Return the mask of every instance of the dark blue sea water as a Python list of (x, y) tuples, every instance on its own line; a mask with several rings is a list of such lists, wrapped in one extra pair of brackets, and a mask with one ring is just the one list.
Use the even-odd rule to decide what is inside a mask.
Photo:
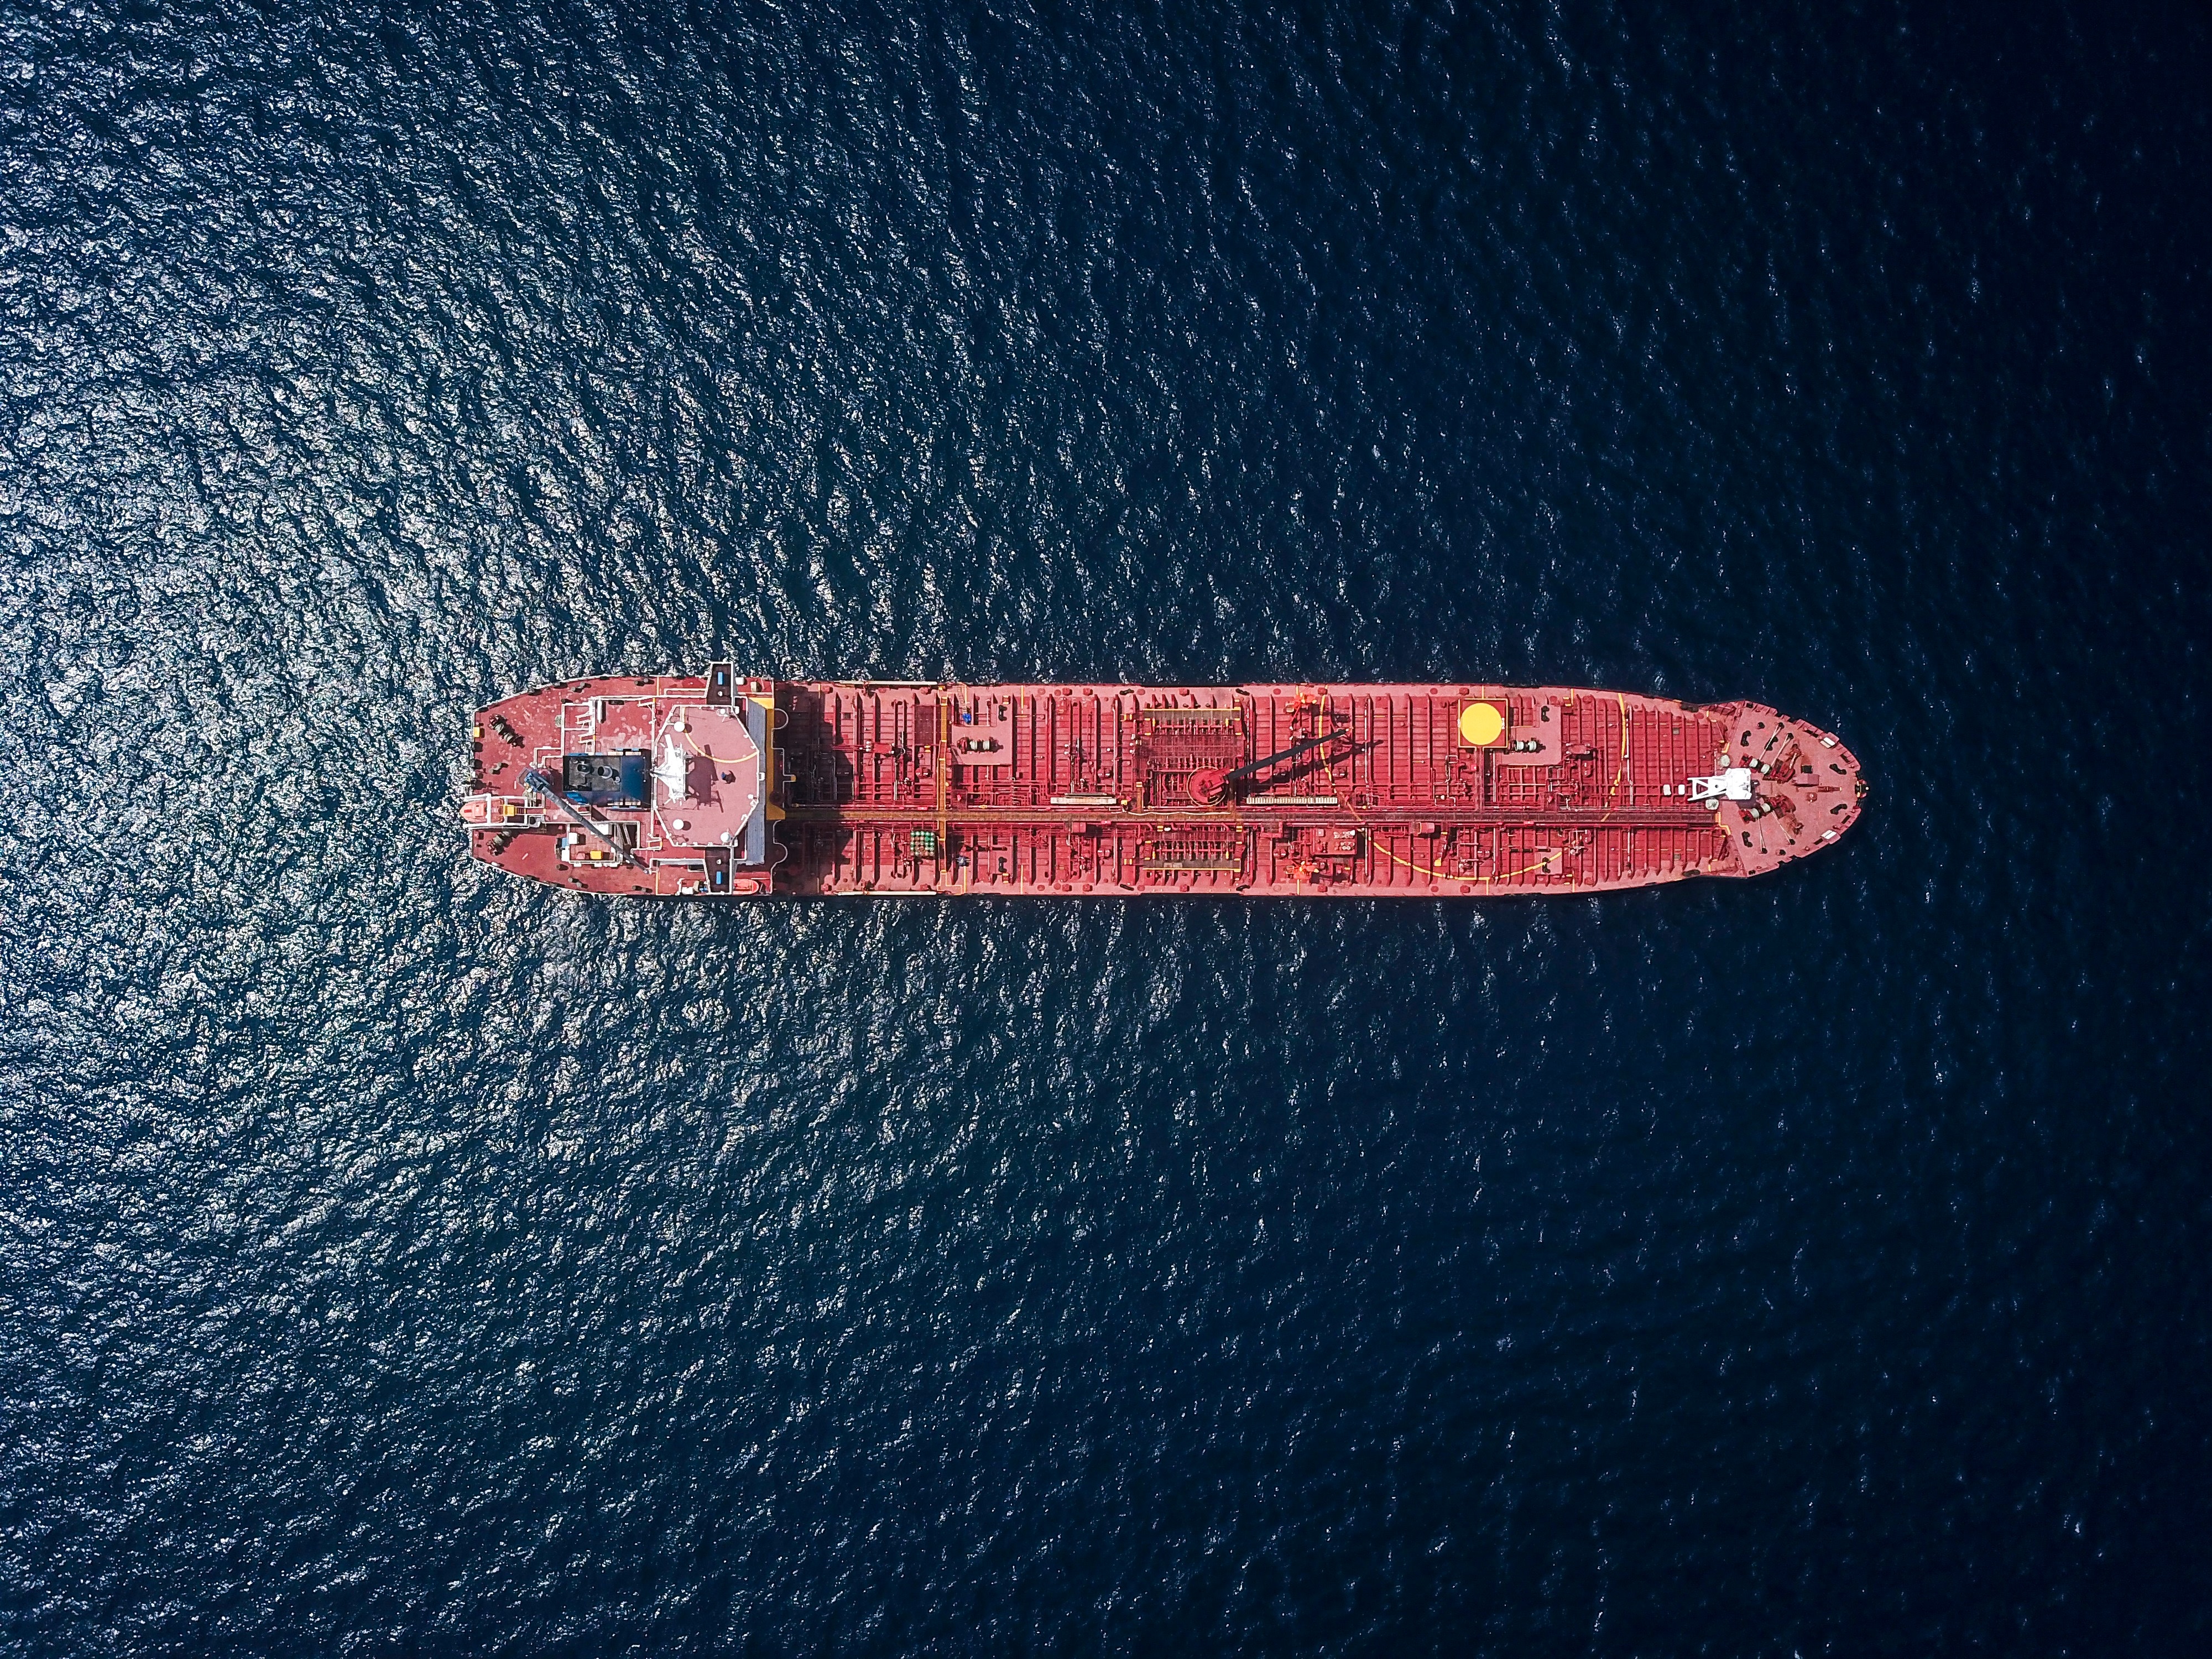
[[(2211, 736), (2205, 669), (2212, 625), (2212, 27), (2193, 7), (1826, 5), (404, 4), (7, 0), (0, 28), (0, 1648), (11, 1654), (2192, 1654), (2212, 1648)], [(702, 664), (799, 675), (1521, 679), (1765, 701), (1843, 732), (1877, 784), (1866, 822), (1834, 851), (1764, 881), (1551, 902), (593, 905), (488, 874), (451, 827), (475, 705), (556, 676)]]

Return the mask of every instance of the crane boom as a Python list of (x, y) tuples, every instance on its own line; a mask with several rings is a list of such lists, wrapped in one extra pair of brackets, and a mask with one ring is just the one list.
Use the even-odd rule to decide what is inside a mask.
[(1347, 726), (1335, 728), (1325, 733), (1299, 740), (1285, 748), (1231, 770), (1224, 775), (1224, 781), (1230, 786), (1252, 781), (1271, 767), (1325, 746), (1350, 734), (1351, 727)]
[(533, 769), (525, 773), (523, 782), (556, 806), (612, 854), (618, 865), (629, 862), (628, 852), (604, 832), (558, 789), (544, 773)]

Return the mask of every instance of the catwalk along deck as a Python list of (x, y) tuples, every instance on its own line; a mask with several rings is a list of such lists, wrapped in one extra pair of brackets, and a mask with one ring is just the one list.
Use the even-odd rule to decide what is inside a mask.
[(594, 678), (552, 685), (487, 706), (475, 723), (471, 788), (460, 811), (474, 857), (513, 873), (585, 894), (674, 896), (1032, 895), (1472, 897), (1605, 890), (1706, 877), (1759, 875), (1832, 844), (1856, 822), (1867, 787), (1855, 757), (1831, 734), (1752, 702), (1706, 704), (1584, 689), (1467, 684), (1001, 685), (740, 679), (720, 663), (700, 675)]

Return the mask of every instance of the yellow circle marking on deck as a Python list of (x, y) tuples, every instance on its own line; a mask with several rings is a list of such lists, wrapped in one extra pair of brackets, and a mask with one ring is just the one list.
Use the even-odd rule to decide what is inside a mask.
[(1462, 738), (1470, 746), (1483, 747), (1495, 744), (1503, 735), (1506, 724), (1504, 714), (1493, 703), (1478, 702), (1468, 704), (1462, 710), (1457, 723)]

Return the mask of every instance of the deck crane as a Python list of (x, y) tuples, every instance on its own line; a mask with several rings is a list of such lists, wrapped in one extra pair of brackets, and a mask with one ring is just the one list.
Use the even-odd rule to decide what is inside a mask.
[(1227, 770), (1204, 769), (1191, 776), (1189, 788), (1194, 798), (1208, 805), (1224, 805), (1232, 794), (1240, 794), (1273, 767), (1321, 749), (1351, 735), (1351, 726), (1342, 726), (1320, 734), (1303, 738), (1273, 753)]
[(629, 859), (629, 852), (597, 825), (542, 771), (533, 769), (525, 772), (523, 782), (557, 808), (610, 852), (617, 865), (627, 864)]

